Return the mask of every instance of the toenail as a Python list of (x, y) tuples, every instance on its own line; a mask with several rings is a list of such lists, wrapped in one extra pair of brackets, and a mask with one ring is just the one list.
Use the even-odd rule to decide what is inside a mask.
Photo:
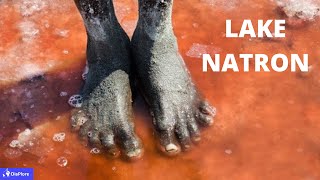
[(141, 153), (141, 149), (136, 149), (136, 150), (128, 152), (127, 154), (128, 158), (129, 156), (130, 158), (139, 156)]
[(165, 148), (166, 151), (169, 152), (176, 152), (178, 149), (179, 148), (175, 145), (171, 143), (172, 144), (168, 144)]
[(208, 125), (211, 125), (209, 126), (213, 125), (213, 121), (214, 122), (212, 118), (208, 121)]
[(112, 156), (117, 156), (118, 152), (117, 149), (112, 149), (107, 152)]
[(188, 149), (192, 146), (188, 145), (184, 145), (185, 150), (186, 149)]
[(199, 142), (201, 139), (201, 137), (195, 137), (192, 139), (196, 142)]

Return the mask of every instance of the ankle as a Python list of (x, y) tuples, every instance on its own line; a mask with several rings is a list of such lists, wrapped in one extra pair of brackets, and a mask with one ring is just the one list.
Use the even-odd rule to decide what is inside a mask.
[(153, 1), (147, 0), (139, 0), (139, 21), (143, 23), (143, 25), (144, 25), (149, 28), (148, 26), (154, 26), (158, 27), (163, 26), (172, 27), (172, 18), (171, 13), (172, 15), (172, 10), (173, 0), (151, 0)]

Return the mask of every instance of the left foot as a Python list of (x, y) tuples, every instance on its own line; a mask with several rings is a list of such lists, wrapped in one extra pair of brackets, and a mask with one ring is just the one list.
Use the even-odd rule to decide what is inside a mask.
[(139, 0), (140, 12), (138, 24), (132, 39), (132, 48), (134, 59), (135, 68), (137, 68), (138, 79), (142, 86), (142, 90), (145, 97), (150, 106), (154, 125), (159, 137), (161, 148), (164, 152), (170, 155), (176, 154), (180, 152), (180, 148), (176, 141), (177, 139), (183, 151), (191, 147), (192, 141), (196, 142), (200, 140), (200, 136), (199, 125), (207, 126), (212, 124), (215, 113), (215, 109), (209, 105), (209, 103), (203, 100), (200, 96), (191, 80), (189, 73), (180, 54), (179, 55), (176, 39), (173, 33), (171, 22), (171, 16), (172, 0)]
[[(129, 159), (136, 159), (142, 156), (142, 147), (139, 139), (134, 130), (131, 93), (129, 77), (130, 77), (130, 44), (129, 39), (123, 30), (115, 17), (112, 0), (74, 0), (83, 18), (84, 23), (86, 27), (88, 39), (87, 50), (87, 57), (89, 70), (85, 84), (81, 94), (83, 98), (82, 106), (77, 108), (72, 117), (72, 127), (79, 130), (80, 137), (88, 140), (91, 145), (96, 146), (102, 146), (110, 155), (117, 155), (120, 148)], [(81, 99), (74, 99), (75, 103)]]

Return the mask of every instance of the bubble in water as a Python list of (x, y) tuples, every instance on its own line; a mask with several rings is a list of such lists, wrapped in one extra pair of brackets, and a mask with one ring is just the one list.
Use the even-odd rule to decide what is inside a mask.
[(66, 134), (64, 133), (56, 133), (55, 135), (54, 133), (53, 140), (53, 141), (58, 142), (63, 142), (65, 138)]
[(74, 95), (70, 97), (68, 101), (69, 105), (76, 108), (80, 108), (82, 105), (83, 98), (82, 96), (77, 94), (78, 95)]
[(198, 23), (194, 23), (191, 25), (195, 28), (198, 28), (199, 26), (199, 24)]
[(68, 95), (68, 93), (66, 92), (60, 92), (60, 96), (63, 97)]
[(56, 34), (61, 37), (65, 37), (64, 38), (68, 37), (69, 31), (70, 30), (60, 29), (56, 29), (55, 31), (55, 35)]
[(44, 164), (46, 158), (43, 156), (39, 158), (38, 161), (39, 164)]
[(17, 140), (12, 140), (10, 144), (9, 145), (10, 147), (15, 148), (21, 146), (19, 141)]
[(229, 155), (232, 154), (232, 150), (231, 149), (227, 149), (226, 148), (225, 153)]
[(63, 50), (63, 54), (69, 54), (69, 51), (67, 50)]
[(31, 130), (29, 129), (24, 129), (26, 130), (22, 132), (21, 135), (23, 136), (27, 136), (31, 135)]
[(59, 157), (56, 161), (56, 162), (60, 167), (64, 167), (67, 166), (68, 162), (68, 160), (64, 157)]
[(96, 148), (92, 148), (90, 151), (91, 154), (99, 154), (100, 153), (100, 149)]
[(4, 153), (3, 153), (6, 158), (13, 159), (20, 157), (22, 154), (22, 152), (20, 150), (11, 148), (9, 148), (5, 150)]

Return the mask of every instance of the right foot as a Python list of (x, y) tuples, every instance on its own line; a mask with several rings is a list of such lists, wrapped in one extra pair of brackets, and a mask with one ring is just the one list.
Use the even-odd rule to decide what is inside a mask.
[(126, 156), (132, 159), (139, 158), (142, 153), (142, 148), (139, 139), (134, 131), (131, 92), (129, 78), (130, 73), (129, 46), (129, 39), (119, 24), (115, 16), (113, 8), (112, 0), (101, 0), (97, 1), (85, 0), (75, 0), (76, 4), (83, 18), (86, 28), (88, 37), (87, 56), (89, 70), (85, 84), (81, 94), (83, 97), (82, 107), (75, 110), (72, 116), (72, 127), (79, 130), (79, 135), (83, 138), (88, 139), (89, 143), (94, 146), (104, 147), (110, 155), (118, 155), (118, 148), (122, 149)]
[(174, 155), (180, 153), (180, 147), (185, 150), (190, 149), (192, 142), (200, 141), (200, 133), (199, 126), (207, 126), (212, 124), (215, 113), (215, 109), (209, 105), (209, 103), (202, 99), (191, 80), (190, 76), (182, 58), (178, 50), (176, 39), (173, 33), (171, 21), (171, 13), (173, 0), (139, 0), (139, 8), (140, 14), (138, 24), (131, 42), (134, 59), (135, 68), (137, 69), (137, 76), (142, 88), (143, 93), (150, 106), (154, 126), (159, 138), (160, 149), (167, 154)]

